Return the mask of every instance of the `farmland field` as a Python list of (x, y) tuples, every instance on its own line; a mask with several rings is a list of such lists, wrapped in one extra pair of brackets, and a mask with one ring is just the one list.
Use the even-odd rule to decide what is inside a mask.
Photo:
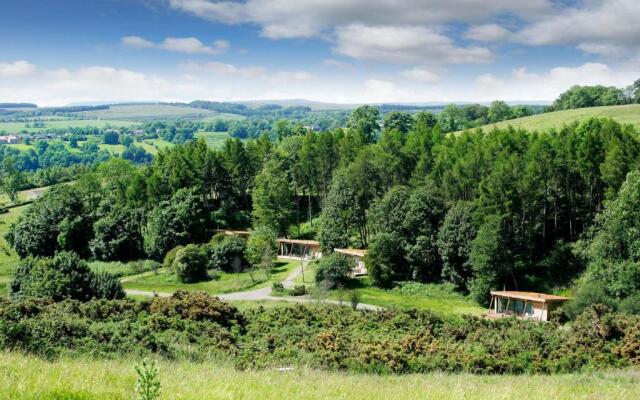
[(198, 132), (194, 135), (198, 138), (203, 138), (207, 144), (210, 148), (215, 149), (220, 148), (228, 138), (231, 138), (227, 132)]
[(165, 104), (134, 104), (130, 105), (113, 105), (108, 109), (82, 112), (81, 114), (89, 118), (97, 118), (119, 120), (139, 121), (148, 120), (181, 118), (198, 119), (210, 116), (214, 116), (218, 119), (228, 119), (229, 117), (225, 114), (219, 114), (214, 111), (198, 108)]
[[(219, 362), (208, 361), (201, 363), (175, 361), (158, 363), (161, 388), (160, 399), (181, 399), (185, 400), (208, 399), (302, 399), (398, 399), (487, 399), (491, 398), (527, 400), (540, 399), (633, 399), (640, 391), (640, 372), (638, 369), (559, 375), (484, 376), (463, 374), (430, 374), (395, 376), (332, 373), (306, 369), (292, 370), (240, 371)], [(120, 358), (113, 360), (99, 360), (88, 358), (64, 358), (52, 361), (10, 352), (0, 353), (0, 400), (23, 400), (30, 399), (121, 400), (134, 398), (136, 377), (133, 366), (140, 361), (132, 358)]]
[(130, 127), (137, 124), (135, 122), (101, 119), (87, 119), (85, 120), (60, 120), (44, 121), (44, 127), (38, 128), (31, 127), (27, 128), (27, 124), (31, 125), (33, 123), (25, 122), (0, 122), (0, 131), (4, 131), (8, 133), (18, 133), (24, 131), (31, 133), (36, 133), (44, 131), (48, 129), (59, 129), (83, 127), (90, 127), (103, 128), (107, 126), (120, 127)]
[(570, 124), (577, 121), (579, 122), (592, 117), (598, 117), (611, 118), (622, 124), (630, 124), (640, 129), (640, 104), (632, 104), (634, 105), (611, 106), (574, 109), (540, 114), (501, 122), (480, 127), (486, 131), (496, 128), (505, 128), (511, 126), (515, 128), (520, 128), (532, 131), (545, 131), (552, 128), (560, 128), (564, 125)]

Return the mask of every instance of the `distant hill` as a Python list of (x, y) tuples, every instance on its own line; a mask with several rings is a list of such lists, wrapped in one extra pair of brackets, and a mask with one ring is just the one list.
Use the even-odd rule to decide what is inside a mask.
[(635, 104), (631, 105), (609, 106), (585, 108), (560, 111), (540, 114), (501, 122), (480, 127), (486, 131), (495, 128), (505, 128), (511, 126), (515, 128), (520, 128), (532, 131), (545, 131), (554, 128), (559, 128), (577, 121), (581, 121), (593, 117), (598, 117), (611, 118), (622, 124), (631, 124), (640, 130), (640, 104)]
[(173, 119), (177, 118), (184, 119), (225, 119), (229, 120), (234, 119), (241, 119), (241, 116), (222, 113), (218, 113), (214, 111), (180, 105), (160, 104), (121, 104), (117, 105), (112, 105), (107, 109), (97, 110), (82, 112), (86, 117), (94, 119), (124, 120), (131, 121), (142, 121), (158, 119)]

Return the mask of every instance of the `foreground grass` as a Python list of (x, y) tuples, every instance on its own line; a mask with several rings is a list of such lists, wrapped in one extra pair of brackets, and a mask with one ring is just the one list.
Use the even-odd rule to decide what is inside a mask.
[[(255, 371), (243, 372), (211, 362), (199, 363), (161, 361), (159, 365), (159, 377), (161, 384), (161, 399), (300, 399), (304, 400), (317, 399), (488, 399), (627, 399), (636, 398), (640, 390), (640, 371), (636, 370), (545, 376), (485, 376), (436, 374), (392, 376), (355, 375), (306, 370), (282, 371)], [(114, 400), (134, 398), (135, 375), (133, 367), (138, 361), (133, 359), (104, 360), (80, 359), (63, 359), (52, 362), (15, 353), (0, 353), (0, 399), (21, 400), (25, 399), (60, 400)]]
[(494, 128), (506, 128), (510, 126), (517, 128), (541, 132), (554, 128), (559, 129), (564, 125), (594, 117), (612, 118), (619, 123), (633, 125), (637, 128), (640, 128), (640, 104), (633, 105), (611, 106), (584, 108), (568, 110), (546, 113), (505, 121), (498, 123), (486, 125), (481, 128), (487, 132)]
[(168, 271), (150, 275), (124, 282), (125, 289), (131, 289), (145, 291), (168, 292), (173, 292), (178, 289), (193, 290), (202, 290), (212, 294), (220, 294), (243, 291), (265, 287), (271, 285), (272, 282), (278, 282), (286, 278), (295, 268), (299, 266), (299, 262), (293, 261), (280, 261), (275, 264), (273, 273), (267, 278), (262, 271), (257, 271), (253, 273), (253, 280), (249, 272), (243, 272), (238, 274), (230, 273), (220, 273), (217, 278), (207, 281), (189, 284), (179, 282), (175, 275)]

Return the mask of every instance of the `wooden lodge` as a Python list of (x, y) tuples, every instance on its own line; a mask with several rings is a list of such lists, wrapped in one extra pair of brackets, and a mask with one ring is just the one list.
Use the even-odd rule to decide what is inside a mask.
[(233, 230), (217, 229), (216, 232), (219, 233), (223, 233), (227, 235), (233, 235), (242, 237), (246, 239), (250, 236), (250, 232), (245, 230)]
[(491, 318), (497, 318), (511, 316), (523, 319), (538, 321), (548, 321), (551, 313), (553, 311), (570, 299), (566, 297), (533, 292), (513, 291), (491, 291), (491, 301), (487, 316)]
[(334, 249), (334, 251), (340, 253), (344, 254), (353, 258), (354, 262), (354, 267), (352, 271), (352, 276), (361, 276), (367, 274), (367, 270), (364, 261), (364, 257), (366, 256), (367, 250), (346, 248), (347, 249)]
[(321, 257), (320, 246), (319, 242), (314, 240), (289, 239), (287, 238), (277, 238), (278, 248), (278, 257), (300, 259), (316, 259)]

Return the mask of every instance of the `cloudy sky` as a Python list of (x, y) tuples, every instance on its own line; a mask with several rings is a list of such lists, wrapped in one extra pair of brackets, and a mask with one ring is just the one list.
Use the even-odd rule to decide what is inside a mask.
[(162, 101), (280, 99), (300, 98), (338, 103), (488, 101), (496, 99), (511, 101), (549, 101), (573, 84), (597, 84), (625, 86), (640, 77), (640, 0), (212, 0), (6, 0), (0, 6), (0, 101), (29, 101), (44, 105), (61, 105), (80, 102), (158, 100)]

